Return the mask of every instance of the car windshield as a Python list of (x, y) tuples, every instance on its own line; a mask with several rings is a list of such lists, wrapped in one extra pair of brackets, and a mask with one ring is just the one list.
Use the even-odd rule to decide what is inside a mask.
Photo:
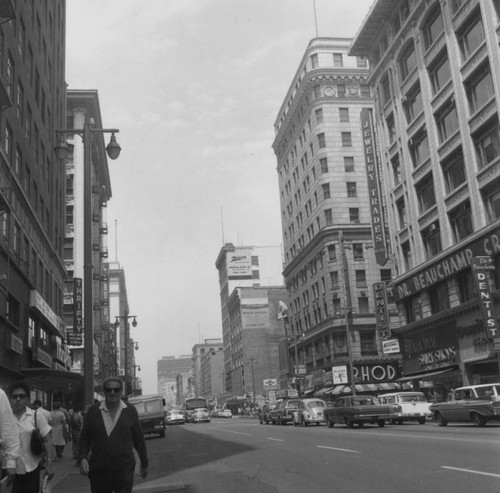
[(405, 396), (400, 396), (400, 402), (427, 402), (424, 396), (422, 395), (403, 395)]
[(493, 386), (481, 387), (477, 387), (475, 390), (479, 399), (480, 398), (490, 399), (495, 396), (494, 388), (496, 388), (497, 394), (500, 394), (500, 385), (496, 386), (492, 385)]

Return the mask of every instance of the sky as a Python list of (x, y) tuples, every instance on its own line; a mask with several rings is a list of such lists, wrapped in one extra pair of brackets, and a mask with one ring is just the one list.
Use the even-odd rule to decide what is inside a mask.
[[(208, 338), (222, 338), (218, 273), (214, 265), (223, 243), (279, 247), (282, 243), (277, 164), (272, 148), (275, 119), (310, 40), (316, 37), (355, 37), (372, 4), (372, 0), (315, 0), (299, 0), (94, 0), (67, 0), (66, 79), (69, 89), (98, 89), (103, 127), (120, 129), (117, 139), (123, 150), (116, 161), (108, 160), (113, 194), (107, 208), (109, 261), (118, 261), (125, 272), (130, 313), (137, 316), (138, 326), (131, 329), (131, 337), (140, 345), (135, 354), (144, 394), (157, 392), (156, 362), (164, 356), (191, 355), (192, 346)], [(283, 284), (278, 268), (271, 284)]]

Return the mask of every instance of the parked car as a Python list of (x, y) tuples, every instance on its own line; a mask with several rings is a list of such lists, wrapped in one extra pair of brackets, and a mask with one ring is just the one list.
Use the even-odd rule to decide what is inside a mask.
[(193, 411), (193, 412), (191, 416), (191, 421), (195, 423), (198, 422), (210, 422), (210, 416), (208, 410), (205, 408), (198, 408)]
[(167, 425), (180, 424), (184, 424), (185, 422), (185, 418), (183, 412), (179, 410), (170, 410), (166, 412), (166, 423)]
[(272, 424), (279, 424), (284, 425), (288, 423), (293, 421), (293, 413), (298, 407), (300, 400), (296, 399), (290, 399), (279, 402), (274, 409), (270, 411), (270, 419)]
[(300, 425), (307, 426), (311, 423), (319, 424), (325, 422), (323, 411), (326, 405), (324, 400), (316, 398), (300, 399), (297, 410), (293, 412), (293, 422), (294, 426)]
[(392, 404), (386, 405), (381, 405), (376, 396), (365, 395), (361, 396), (344, 396), (338, 398), (332, 407), (326, 407), (323, 412), (328, 427), (332, 428), (335, 423), (345, 423), (349, 428), (353, 428), (356, 423), (360, 428), (366, 423), (376, 424), (380, 427), (384, 427), (386, 420), (390, 420), (396, 416), (401, 410), (401, 406)]
[(430, 409), (439, 426), (446, 426), (449, 421), (464, 422), (473, 421), (478, 428), (484, 426), (488, 421), (495, 420), (500, 421), (500, 383), (493, 384), (485, 384), (461, 387), (454, 390), (448, 401), (444, 402), (435, 403), (430, 406)]
[(232, 418), (232, 414), (230, 410), (228, 409), (224, 409), (222, 410), (218, 410), (216, 413), (216, 417), (221, 418)]
[(423, 392), (395, 392), (377, 396), (380, 404), (398, 404), (401, 408), (401, 412), (396, 414), (396, 415), (391, 422), (401, 424), (405, 421), (417, 421), (421, 424), (425, 424), (427, 417), (431, 417), (430, 405)]
[(262, 423), (269, 424), (270, 421), (271, 422), (270, 412), (275, 408), (275, 406), (271, 404), (265, 404), (259, 411), (258, 417), (259, 419), (260, 424), (264, 424)]

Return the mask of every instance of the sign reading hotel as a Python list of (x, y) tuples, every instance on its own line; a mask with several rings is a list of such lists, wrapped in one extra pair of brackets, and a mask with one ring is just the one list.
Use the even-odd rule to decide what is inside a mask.
[(391, 337), (390, 320), (388, 306), (387, 287), (384, 281), (373, 283), (373, 289), (375, 305), (376, 325), (378, 335), (382, 339), (387, 339)]
[(372, 226), (376, 263), (382, 266), (386, 264), (388, 257), (387, 249), (386, 232), (382, 202), (381, 203), (380, 183), (378, 173), (378, 161), (374, 130), (371, 110), (365, 107), (361, 111), (361, 119), (362, 135), (364, 150), (371, 215), (372, 219)]
[(252, 279), (252, 250), (239, 250), (236, 252), (228, 252), (227, 257), (227, 272), (229, 280), (241, 280)]
[(495, 266), (493, 258), (489, 256), (476, 256), (471, 259), (471, 268), (474, 281), (477, 291), (480, 303), (480, 308), (483, 322), (487, 332), (488, 337), (494, 341), (496, 347), (499, 342), (498, 326), (493, 311), (493, 301), (490, 286), (491, 273), (495, 271)]

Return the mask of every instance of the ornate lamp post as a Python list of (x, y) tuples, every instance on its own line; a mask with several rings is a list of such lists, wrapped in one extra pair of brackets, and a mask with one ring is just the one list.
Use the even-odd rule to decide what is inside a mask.
[(68, 129), (56, 130), (56, 134), (60, 135), (62, 140), (54, 149), (57, 158), (62, 160), (67, 158), (70, 150), (65, 140), (65, 134), (78, 134), (82, 139), (84, 146), (84, 235), (84, 351), (84, 406), (90, 406), (94, 400), (94, 376), (93, 345), (94, 341), (93, 328), (92, 263), (92, 150), (92, 137), (96, 134), (112, 133), (111, 137), (106, 149), (109, 159), (118, 159), (121, 149), (115, 138), (115, 133), (119, 133), (119, 129), (107, 129), (93, 128), (93, 121), (85, 121), (83, 129)]
[[(127, 314), (123, 316), (115, 316), (115, 327), (118, 329), (120, 326), (120, 320), (125, 320), (124, 330), (125, 328), (124, 341), (125, 344), (124, 349), (124, 379), (125, 395), (129, 394), (127, 385), (128, 381), (128, 354), (130, 335), (130, 328), (129, 319), (133, 319), (132, 322), (132, 326), (135, 328), (137, 325), (137, 316)], [(136, 343), (136, 349), (138, 349), (138, 343)]]

